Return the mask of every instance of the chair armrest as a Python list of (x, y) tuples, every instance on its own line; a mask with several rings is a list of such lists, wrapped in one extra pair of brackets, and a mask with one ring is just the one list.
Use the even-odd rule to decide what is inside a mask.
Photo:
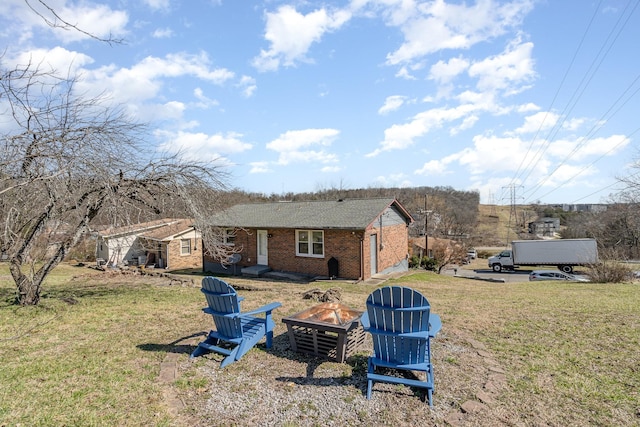
[(442, 327), (442, 323), (440, 318), (439, 315), (431, 313), (429, 317), (429, 334), (431, 337), (435, 337), (441, 329)]
[(256, 309), (250, 311), (239, 313), (241, 315), (252, 315), (262, 313), (269, 313), (273, 310), (283, 305), (279, 302), (274, 302), (272, 303), (271, 303)]
[(370, 328), (370, 321), (368, 316), (368, 312), (364, 312), (361, 317), (360, 320), (360, 322), (364, 330), (369, 330)]
[(217, 296), (222, 297), (229, 297), (238, 295), (235, 292), (231, 293), (227, 293), (223, 294), (211, 291), (207, 289), (203, 288), (200, 288), (201, 292), (205, 294)]
[(231, 318), (243, 315), (245, 313), (228, 313), (216, 311), (210, 308), (210, 307), (206, 307), (202, 309), (203, 312), (207, 314), (214, 315)]
[(405, 338), (427, 339), (431, 337), (430, 331), (407, 332), (403, 333), (397, 332), (387, 331), (374, 328), (371, 328), (367, 331), (374, 335), (389, 336), (393, 336)]

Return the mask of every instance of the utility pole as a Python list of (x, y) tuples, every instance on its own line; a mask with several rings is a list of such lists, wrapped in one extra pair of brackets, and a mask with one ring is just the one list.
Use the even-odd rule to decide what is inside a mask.
[(424, 208), (420, 213), (424, 213), (425, 235), (425, 257), (429, 258), (428, 244), (429, 240), (428, 235), (428, 218), (429, 214), (433, 211), (431, 211), (427, 209), (428, 203), (428, 195), (425, 194), (424, 204)]
[(427, 201), (427, 197), (429, 197), (425, 194), (424, 210), (425, 214), (425, 253), (428, 259), (429, 256), (428, 245), (428, 220)]

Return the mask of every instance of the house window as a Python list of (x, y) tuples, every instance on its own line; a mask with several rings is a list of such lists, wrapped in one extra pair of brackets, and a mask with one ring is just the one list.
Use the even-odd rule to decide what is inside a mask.
[(296, 255), (300, 256), (319, 257), (324, 257), (324, 232), (320, 230), (296, 230)]
[(191, 240), (189, 239), (181, 239), (181, 255), (187, 255), (191, 254)]
[(235, 245), (236, 234), (234, 229), (225, 229), (224, 232), (224, 244), (227, 245), (231, 246)]

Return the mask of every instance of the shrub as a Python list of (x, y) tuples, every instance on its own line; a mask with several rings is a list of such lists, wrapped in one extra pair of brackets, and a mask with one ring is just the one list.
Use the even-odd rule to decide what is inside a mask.
[(424, 268), (429, 271), (437, 271), (437, 262), (435, 259), (426, 257), (412, 256), (409, 260), (409, 268)]
[(612, 250), (609, 250), (600, 252), (600, 259), (597, 263), (589, 264), (587, 274), (592, 281), (602, 283), (618, 283), (628, 281), (632, 279), (633, 275), (632, 269), (628, 266), (620, 262), (619, 254)]
[(431, 271), (437, 271), (437, 265), (438, 265), (437, 261), (433, 258), (429, 258), (425, 257), (424, 259), (423, 257), (423, 265), (426, 270)]
[(477, 253), (477, 258), (480, 258), (487, 259), (490, 257), (495, 255), (498, 251), (496, 250), (490, 250), (484, 249), (486, 250), (478, 250)]
[(592, 281), (600, 283), (617, 283), (629, 281), (633, 275), (631, 269), (620, 262), (609, 260), (605, 260), (588, 266), (587, 274)]
[(419, 257), (415, 255), (409, 259), (409, 268), (418, 268), (420, 265), (420, 257)]

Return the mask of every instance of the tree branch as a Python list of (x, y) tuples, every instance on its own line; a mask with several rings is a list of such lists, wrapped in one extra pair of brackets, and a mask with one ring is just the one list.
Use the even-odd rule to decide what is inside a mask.
[(76, 31), (96, 40), (106, 43), (110, 45), (123, 43), (123, 39), (113, 39), (111, 33), (107, 39), (99, 37), (92, 33), (78, 27), (77, 24), (72, 24), (64, 19), (51, 7), (43, 0), (37, 0), (37, 2), (45, 8), (54, 18), (54, 20), (49, 19), (32, 5), (29, 0), (24, 0), (28, 7), (49, 26), (53, 28), (57, 28), (65, 30), (71, 30)]

